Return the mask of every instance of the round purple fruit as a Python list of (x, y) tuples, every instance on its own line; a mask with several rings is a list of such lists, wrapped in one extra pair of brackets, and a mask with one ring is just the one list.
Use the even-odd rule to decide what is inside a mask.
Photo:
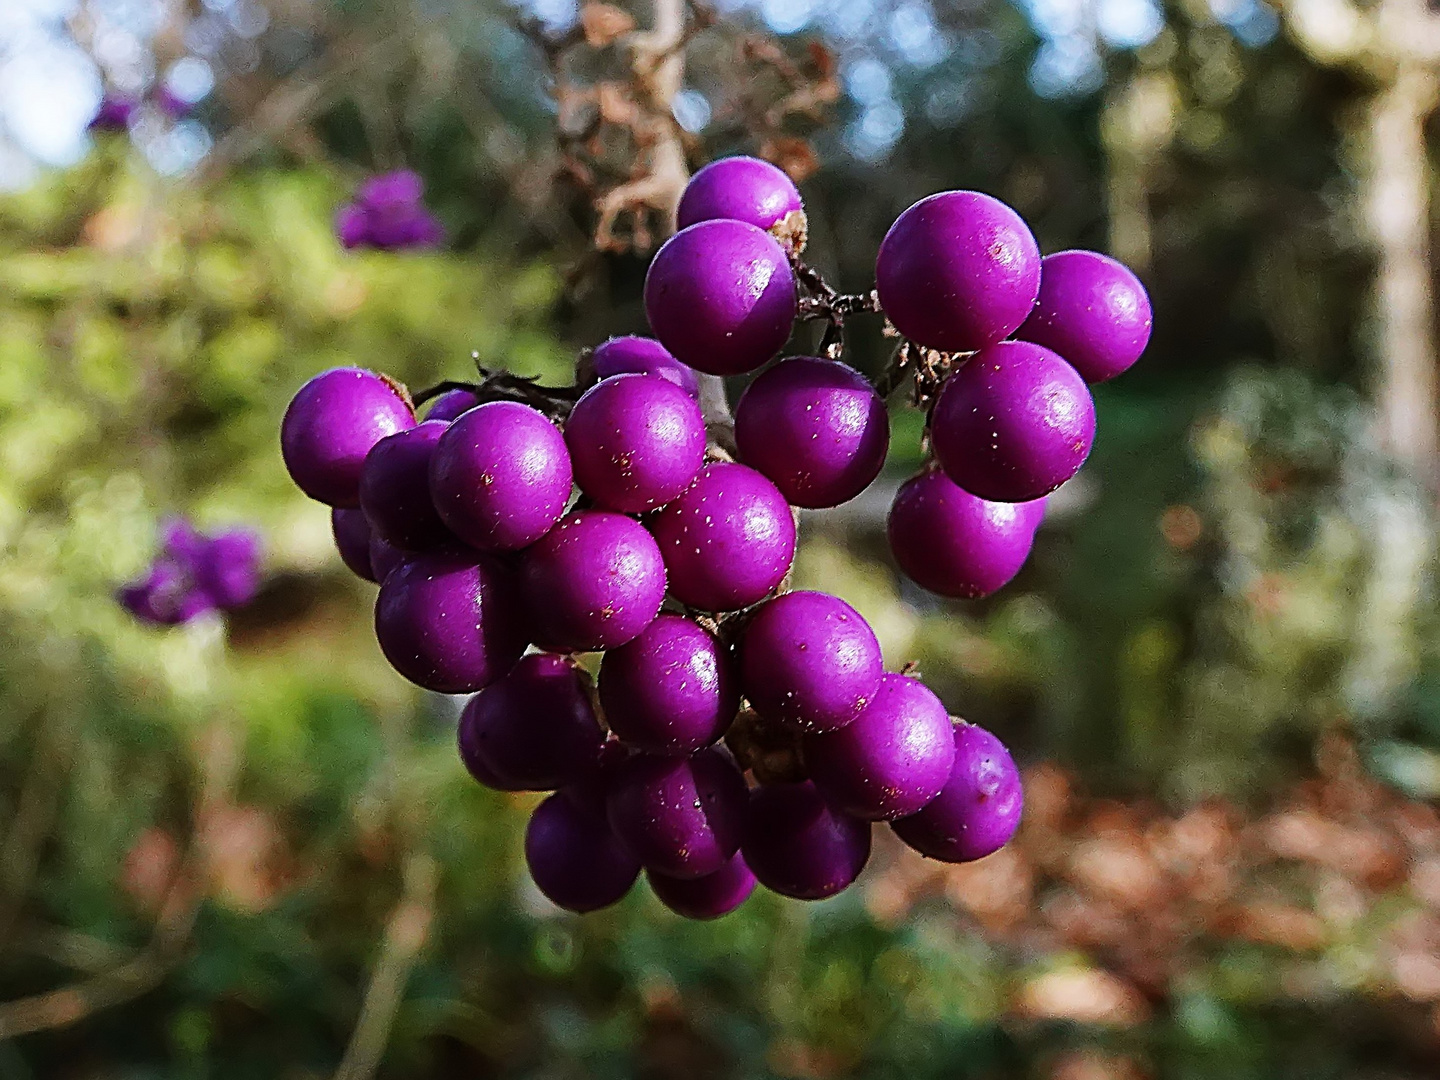
[(948, 780), (955, 755), (951, 721), (941, 701), (918, 680), (895, 674), (886, 674), (870, 704), (843, 730), (805, 736), (802, 753), (812, 780), (833, 805), (853, 816), (869, 820), (885, 820), (915, 813), (937, 796)]
[(1028, 342), (1003, 342), (979, 351), (945, 380), (931, 416), (931, 435), (936, 459), (950, 479), (970, 493), (991, 501), (1026, 502), (1045, 496), (1075, 475), (1088, 457), (1094, 438), (1096, 423), (1094, 404), (1087, 386), (1075, 369), (1050, 350)]
[(472, 552), (440, 550), (419, 554), (404, 561), (384, 578), (376, 602), (375, 627), (380, 647), (389, 662), (402, 675), (426, 689), (448, 694), (477, 691), (511, 671), (528, 646), (522, 613), (512, 580), (494, 559)]
[(841, 362), (814, 357), (794, 357), (785, 359), (757, 377), (740, 398), (735, 415), (735, 436), (741, 459), (770, 479), (792, 505), (810, 508), (834, 507), (853, 498), (867, 488), (883, 467), (889, 443), (889, 424), (884, 402), (865, 377)]
[(442, 522), (465, 543), (482, 551), (511, 551), (527, 547), (545, 535), (560, 519), (571, 496), (573, 478), (569, 455), (561, 431), (538, 411), (518, 402), (494, 401), (470, 409), (449, 425), (436, 447), (430, 469), (430, 493)]
[(761, 884), (779, 894), (802, 900), (816, 900), (833, 896), (852, 884), (868, 861), (871, 847), (871, 825), (830, 808), (811, 782), (767, 784), (752, 791), (745, 819), (742, 853), (748, 867)]
[(757, 227), (735, 220), (702, 221), (673, 235), (660, 249), (647, 272), (644, 288), (645, 313), (656, 336), (675, 358), (695, 369), (715, 375), (735, 375), (753, 370), (771, 359), (788, 340), (797, 311), (795, 281), (786, 255), (779, 242)]
[(857, 611), (840, 599), (820, 592), (799, 591), (782, 594), (761, 607), (745, 630), (740, 646), (741, 680), (745, 695), (759, 716), (801, 731), (835, 731), (851, 723), (874, 698), (884, 673), (880, 644), (871, 628)]
[(992, 594), (1013, 579), (1029, 556), (1035, 533), (1044, 516), (1045, 499), (1016, 503), (987, 501), (959, 487), (938, 469), (930, 468), (907, 481), (898, 492), (889, 513), (887, 529), (890, 548), (901, 571), (920, 586), (938, 595), (955, 598), (978, 598)]
[(948, 191), (929, 196), (904, 211), (891, 227), (878, 250), (875, 285), (885, 313), (901, 334), (925, 347), (947, 352), (973, 351), (1002, 340), (1022, 325), (1034, 306), (1041, 280), (1041, 258), (1037, 243), (1022, 218), (1012, 208), (992, 197), (975, 191)]
[(424, 417), (428, 421), (453, 421), (465, 412), (479, 405), (479, 400), (474, 392), (464, 389), (454, 389), (439, 395), (431, 403)]
[(623, 373), (634, 373), (655, 375), (674, 383), (692, 397), (699, 396), (699, 380), (695, 370), (675, 359), (657, 339), (639, 336), (623, 336), (609, 339), (594, 349), (590, 358), (596, 377), (603, 380)]
[(357, 368), (337, 368), (319, 374), (303, 385), (289, 404), (281, 428), (282, 455), (292, 479), (307, 496), (332, 506), (352, 508), (358, 505), (360, 477), (366, 455), (382, 438), (415, 426), (415, 414), (401, 386), (384, 376)]
[(987, 856), (1006, 844), (1018, 828), (1023, 806), (1023, 792), (1019, 772), (1009, 752), (995, 736), (982, 728), (961, 722), (954, 727), (956, 753), (950, 776), (941, 793), (920, 812), (890, 823), (893, 830), (905, 844), (931, 858), (952, 863), (973, 861)]
[(333, 508), (331, 512), (332, 532), (337, 549), (345, 565), (360, 578), (377, 583), (379, 579), (372, 566), (370, 554), (371, 528), (362, 510), (355, 508)]
[(696, 401), (677, 385), (656, 375), (623, 374), (600, 381), (580, 398), (567, 420), (564, 437), (572, 459), (576, 483), (599, 507), (629, 513), (642, 513), (668, 503), (687, 489), (703, 464), (706, 445), (706, 427)]
[(1052, 254), (1044, 259), (1037, 305), (1015, 337), (1047, 347), (1070, 363), (1088, 383), (1100, 383), (1121, 374), (1138, 360), (1149, 341), (1153, 321), (1151, 305), (1145, 289), (1133, 272), (1117, 261), (1094, 251), (1074, 250)]
[(613, 833), (602, 812), (586, 799), (574, 797), (564, 790), (549, 797), (536, 808), (528, 824), (524, 844), (526, 863), (535, 884), (546, 897), (561, 907), (580, 914), (604, 908), (622, 899), (637, 880), (641, 867)]
[(742, 855), (738, 852), (717, 871), (696, 879), (673, 878), (647, 870), (647, 878), (657, 898), (675, 913), (693, 920), (709, 920), (718, 918), (738, 908), (754, 891), (756, 880), (745, 863)]
[(607, 802), (609, 823), (626, 847), (647, 868), (670, 877), (696, 879), (719, 871), (739, 849), (746, 802), (745, 780), (728, 753), (711, 747), (685, 759), (638, 753), (616, 767)]
[(780, 584), (794, 559), (797, 529), (789, 506), (777, 488), (761, 474), (745, 466), (722, 462), (704, 465), (691, 488), (655, 515), (651, 526), (665, 561), (672, 596), (689, 607), (714, 612), (737, 610), (757, 603)]
[(506, 790), (552, 790), (583, 780), (596, 766), (604, 740), (589, 694), (588, 677), (565, 657), (542, 653), (526, 654), (510, 672), (473, 696), (464, 709), (458, 731), (463, 760), (481, 762), (481, 781)]
[(603, 511), (579, 511), (564, 518), (556, 528), (524, 553), (522, 565), (523, 592), (536, 628), (535, 638), (549, 648), (564, 651), (585, 651), (616, 648), (634, 639), (653, 621), (663, 603), (666, 586), (666, 569), (655, 540), (639, 523), (624, 515)]
[(735, 156), (715, 161), (699, 170), (688, 183), (678, 206), (676, 227), (683, 229), (702, 221), (721, 219), (738, 220), (767, 231), (791, 213), (802, 211), (803, 205), (798, 190), (785, 172), (771, 163), (751, 157)]
[(375, 534), (403, 550), (414, 551), (455, 543), (455, 539), (441, 520), (431, 499), (428, 480), (430, 465), (437, 445), (448, 426), (445, 422), (426, 420), (416, 426), (389, 436), (376, 443), (367, 456), (360, 480), (360, 504)]
[(622, 742), (639, 750), (674, 756), (685, 756), (713, 743), (725, 734), (738, 713), (740, 698), (738, 681), (729, 652), (710, 631), (679, 615), (661, 614), (634, 640), (605, 654), (598, 680), (599, 697), (609, 727)]

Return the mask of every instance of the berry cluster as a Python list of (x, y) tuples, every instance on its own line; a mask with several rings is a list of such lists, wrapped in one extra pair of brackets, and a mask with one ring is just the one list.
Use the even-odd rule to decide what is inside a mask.
[[(1105, 257), (1072, 251), (1042, 261), (1031, 233), (1009, 207), (975, 192), (948, 192), (918, 203), (898, 219), (880, 249), (875, 295), (839, 295), (799, 260), (806, 227), (798, 193), (783, 172), (755, 159), (730, 158), (697, 173), (678, 208), (681, 228), (657, 253), (645, 281), (645, 309), (656, 338), (612, 338), (583, 359), (576, 387), (548, 388), (503, 372), (442, 391), (419, 422), (402, 386), (359, 368), (326, 371), (300, 389), (282, 424), (284, 460), (302, 491), (332, 506), (335, 539), (347, 566), (380, 585), (374, 625), (384, 655), (404, 677), (440, 693), (474, 693), (460, 719), (459, 751), (474, 778), (496, 789), (554, 791), (533, 813), (524, 848), (534, 882), (559, 906), (587, 912), (620, 900), (644, 869), (657, 897), (682, 915), (710, 919), (734, 909), (761, 883), (784, 896), (818, 900), (847, 888), (868, 861), (874, 820), (924, 855), (958, 863), (991, 854), (1015, 832), (1023, 801), (1017, 769), (1004, 746), (985, 730), (951, 718), (936, 695), (910, 675), (886, 673), (877, 636), (854, 608), (832, 595), (786, 588), (796, 545), (796, 508), (833, 507), (863, 492), (883, 468), (890, 437), (884, 397), (864, 376), (829, 356), (789, 356), (753, 378), (736, 406), (732, 441), (701, 413), (699, 375), (746, 375), (772, 361), (800, 318), (825, 317), (835, 330), (849, 313), (884, 310), (903, 339), (891, 372), (914, 369), (917, 402), (930, 405), (934, 466), (903, 486), (890, 519), (890, 538), (902, 570), (936, 593), (975, 596), (1000, 588), (1025, 560), (1048, 493), (1076, 473), (1090, 449), (1095, 415), (1085, 379), (1109, 378), (1136, 360), (1149, 332), (1148, 300), (1132, 275)], [(603, 652), (594, 682), (574, 655)]]
[(337, 237), (346, 249), (368, 247), (383, 250), (396, 250), (431, 247), (440, 243), (444, 237), (443, 229), (423, 203), (423, 181), (415, 172), (403, 170), (372, 177), (362, 185), (354, 201), (337, 211), (335, 223)]
[(247, 604), (258, 591), (260, 580), (259, 562), (261, 553), (259, 537), (249, 530), (235, 529), (207, 537), (181, 518), (162, 525), (160, 549), (145, 576), (117, 591), (120, 604), (138, 620), (158, 625), (180, 625), (215, 610), (232, 611)]

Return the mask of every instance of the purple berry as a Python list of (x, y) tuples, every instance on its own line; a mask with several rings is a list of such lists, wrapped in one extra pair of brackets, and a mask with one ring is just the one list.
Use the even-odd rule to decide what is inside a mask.
[(170, 626), (184, 624), (213, 610), (215, 605), (204, 591), (196, 587), (192, 576), (178, 560), (161, 558), (154, 563), (145, 578), (120, 588), (117, 598), (122, 607), (139, 620), (158, 625)]
[(636, 639), (605, 654), (598, 681), (600, 702), (611, 731), (627, 745), (657, 754), (684, 756), (715, 742), (726, 732), (738, 713), (740, 692), (730, 653), (713, 634), (683, 616), (661, 613)]
[(706, 445), (705, 423), (696, 401), (677, 385), (656, 375), (624, 374), (605, 379), (588, 390), (575, 405), (565, 426), (565, 438), (573, 463), (576, 483), (598, 506), (627, 513), (643, 513), (670, 502), (690, 486), (703, 463)]
[(366, 580), (378, 583), (379, 579), (372, 566), (370, 553), (371, 537), (371, 528), (362, 510), (350, 508), (335, 508), (331, 510), (332, 532), (337, 549), (345, 565), (358, 576)]
[(369, 548), (370, 564), (375, 575), (375, 580), (382, 584), (392, 571), (406, 561), (407, 553), (372, 533)]
[(647, 870), (647, 878), (657, 898), (669, 908), (684, 917), (695, 920), (709, 920), (718, 918), (738, 908), (754, 891), (756, 880), (745, 863), (742, 855), (737, 852), (725, 865), (713, 873), (697, 879), (678, 879)]
[(971, 191), (947, 191), (927, 197), (904, 211), (891, 227), (879, 249), (876, 266), (876, 285), (882, 308), (901, 334), (925, 347), (948, 352), (973, 351), (1004, 339), (1023, 323), (1032, 310), (1040, 287), (1041, 261), (1037, 243), (1022, 218), (1007, 205), (987, 195)]
[(817, 900), (835, 895), (850, 885), (867, 863), (871, 847), (871, 825), (830, 808), (811, 782), (763, 785), (752, 792), (746, 815), (742, 850), (745, 861), (759, 882), (776, 893), (802, 900)]
[(673, 597), (692, 608), (713, 612), (737, 610), (757, 603), (781, 583), (789, 569), (795, 553), (796, 529), (790, 508), (776, 486), (753, 469), (731, 462), (704, 465), (693, 485), (686, 492), (655, 515), (651, 526), (663, 554)]
[(219, 610), (233, 611), (249, 603), (260, 589), (261, 539), (251, 530), (239, 529), (222, 533), (206, 541), (194, 568), (196, 581)]
[(930, 427), (935, 456), (949, 479), (973, 494), (992, 501), (1025, 502), (1044, 496), (1074, 476), (1086, 459), (1094, 439), (1096, 421), (1093, 401), (1085, 382), (1069, 364), (1048, 349), (1026, 342), (1004, 342), (978, 352), (946, 379), (932, 413)]
[(1071, 250), (1049, 255), (1042, 262), (1041, 283), (1036, 307), (1015, 337), (1047, 347), (1068, 361), (1088, 383), (1100, 383), (1121, 374), (1137, 361), (1148, 343), (1152, 327), (1152, 309), (1147, 293), (1135, 275), (1121, 263), (1095, 251)]
[(301, 387), (287, 408), (281, 427), (282, 456), (293, 480), (307, 496), (332, 506), (357, 507), (359, 483), (365, 457), (380, 439), (416, 425), (413, 411), (400, 385), (382, 375), (356, 368), (339, 368), (320, 373)]
[(474, 552), (441, 550), (410, 557), (384, 578), (376, 600), (375, 627), (382, 653), (399, 673), (424, 688), (443, 693), (475, 692), (511, 671), (527, 647), (522, 614), (512, 580), (494, 559)]
[(430, 496), (429, 471), (437, 445), (449, 425), (441, 421), (427, 420), (411, 428), (379, 440), (367, 456), (360, 482), (360, 503), (374, 533), (395, 546), (410, 551), (455, 544), (455, 539), (439, 517)]
[(655, 618), (663, 601), (666, 585), (666, 570), (654, 538), (633, 519), (606, 511), (580, 511), (567, 516), (545, 537), (524, 553), (522, 567), (523, 592), (535, 624), (536, 638), (557, 651), (584, 651), (615, 648), (637, 637)]
[(951, 721), (941, 701), (918, 680), (891, 673), (881, 678), (879, 690), (858, 717), (842, 730), (805, 736), (802, 753), (812, 780), (831, 803), (852, 816), (870, 820), (886, 820), (917, 812), (937, 796), (948, 780), (956, 752)]
[(473, 408), (453, 422), (439, 440), (430, 467), (430, 491), (441, 520), (464, 542), (483, 551), (511, 551), (529, 546), (549, 532), (563, 514), (572, 490), (571, 462), (559, 429), (537, 410), (516, 402), (494, 401)]
[(647, 273), (644, 288), (645, 313), (656, 336), (677, 359), (695, 369), (715, 375), (735, 375), (753, 370), (771, 359), (788, 340), (797, 311), (795, 282), (786, 254), (776, 239), (752, 225), (732, 220), (704, 221), (676, 233), (660, 248)]
[(799, 591), (783, 594), (762, 606), (745, 630), (740, 646), (742, 689), (757, 713), (767, 719), (803, 731), (834, 731), (849, 725), (874, 698), (884, 673), (881, 647), (872, 629), (857, 611), (840, 599), (821, 592)]
[(635, 373), (657, 375), (680, 386), (690, 396), (699, 398), (698, 375), (694, 369), (676, 360), (660, 342), (652, 338), (637, 336), (623, 336), (609, 339), (594, 349), (590, 358), (597, 379), (606, 379), (623, 373)]
[(719, 871), (739, 848), (746, 801), (745, 779), (727, 752), (710, 747), (686, 759), (638, 754), (616, 767), (607, 802), (609, 823), (624, 845), (647, 868), (670, 877), (694, 879)]
[(588, 677), (566, 658), (551, 654), (537, 653), (524, 656), (510, 672), (479, 692), (467, 703), (460, 721), (459, 737), (465, 761), (481, 763), (480, 781), (507, 790), (551, 790), (583, 780), (596, 765), (605, 738), (597, 720), (589, 692)]
[(994, 593), (1014, 578), (1029, 555), (1035, 532), (1044, 516), (1045, 499), (1019, 503), (986, 501), (956, 485), (938, 469), (928, 469), (907, 481), (899, 490), (890, 511), (887, 525), (890, 548), (902, 572), (922, 587), (938, 595), (955, 598), (978, 598)]
[(982, 858), (1003, 847), (1015, 833), (1022, 815), (1023, 793), (1020, 775), (1010, 754), (996, 736), (977, 726), (959, 723), (954, 732), (956, 755), (949, 779), (939, 796), (916, 814), (891, 822), (891, 827), (903, 842), (926, 856), (945, 862), (966, 862)]
[(834, 507), (853, 498), (867, 488), (883, 467), (889, 443), (888, 417), (883, 400), (863, 376), (840, 362), (813, 357), (794, 357), (785, 359), (757, 377), (740, 398), (735, 415), (735, 436), (741, 459), (768, 477), (792, 505), (810, 508)]
[(527, 865), (535, 884), (552, 902), (573, 912), (584, 913), (609, 906), (624, 897), (639, 876), (640, 864), (618, 841), (602, 813), (583, 799), (572, 798), (566, 791), (549, 797), (535, 810), (527, 826), (524, 845)]
[(132, 97), (126, 95), (106, 93), (102, 99), (98, 110), (88, 125), (91, 130), (102, 131), (124, 131), (128, 128), (139, 109), (139, 102)]
[(445, 392), (433, 399), (425, 416), (426, 421), (453, 421), (465, 412), (475, 407), (480, 403), (478, 398), (473, 392), (463, 389), (456, 389)]
[(702, 221), (718, 219), (738, 220), (767, 231), (792, 212), (803, 211), (801, 197), (788, 175), (773, 164), (753, 157), (734, 156), (714, 161), (698, 171), (688, 183), (678, 206), (677, 227), (683, 229)]

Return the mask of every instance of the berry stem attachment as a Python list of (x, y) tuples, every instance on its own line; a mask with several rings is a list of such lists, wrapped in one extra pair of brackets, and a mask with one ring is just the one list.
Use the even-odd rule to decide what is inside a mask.
[(541, 385), (535, 377), (518, 375), (505, 371), (494, 371), (478, 366), (479, 383), (445, 380), (413, 396), (414, 405), (418, 406), (441, 394), (454, 390), (465, 390), (475, 394), (480, 403), (502, 400), (514, 401), (529, 405), (552, 419), (564, 419), (583, 392), (583, 388), (577, 385), (558, 387)]

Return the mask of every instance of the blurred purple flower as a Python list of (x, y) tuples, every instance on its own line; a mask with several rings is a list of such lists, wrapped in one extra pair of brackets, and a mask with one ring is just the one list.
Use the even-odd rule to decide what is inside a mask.
[(118, 94), (106, 94), (88, 127), (92, 130), (117, 131), (127, 130), (139, 106), (139, 102), (132, 97)]
[(139, 620), (160, 625), (179, 625), (214, 610), (233, 610), (251, 601), (259, 587), (260, 540), (254, 532), (240, 528), (209, 537), (199, 532), (183, 519), (169, 519), (160, 530), (160, 549), (146, 576), (119, 589), (117, 596), (121, 605)]
[(342, 207), (336, 216), (335, 225), (337, 237), (345, 248), (370, 247), (386, 250), (395, 250), (435, 246), (443, 240), (445, 234), (439, 223), (423, 204), (423, 181), (415, 172), (404, 170), (372, 177), (362, 185), (354, 202)]

